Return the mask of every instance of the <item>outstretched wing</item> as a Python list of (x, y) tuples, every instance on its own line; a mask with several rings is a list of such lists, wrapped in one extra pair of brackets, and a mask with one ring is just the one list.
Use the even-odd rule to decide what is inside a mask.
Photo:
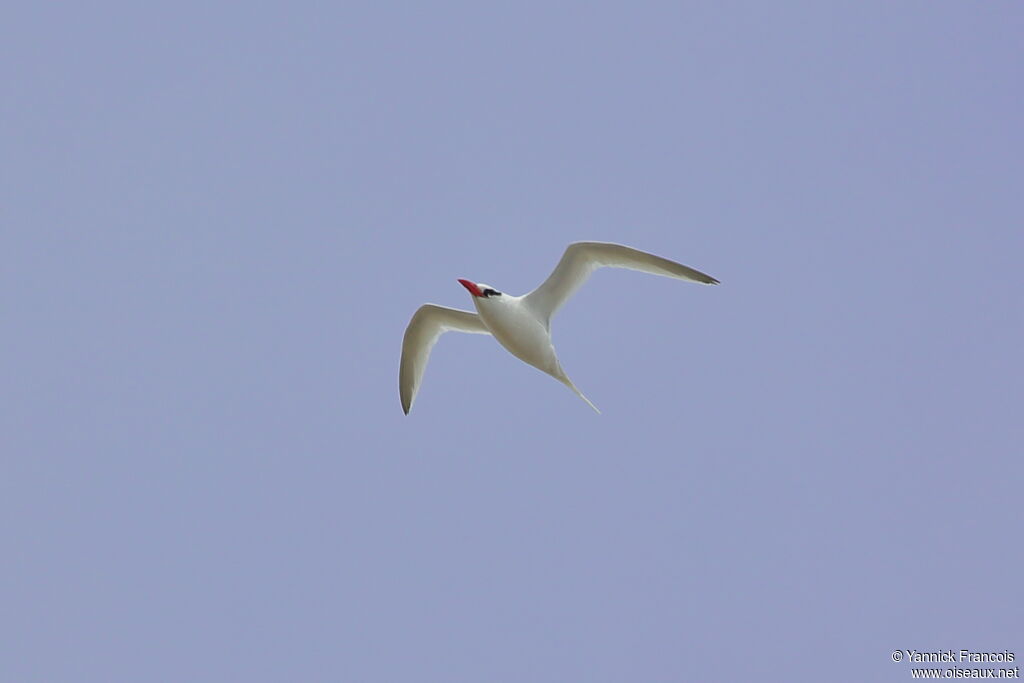
[(450, 331), (483, 334), (490, 334), (489, 330), (475, 313), (429, 304), (425, 304), (419, 308), (413, 316), (405, 332), (402, 351), (399, 379), (400, 397), (404, 413), (408, 414), (417, 393), (432, 348), (441, 334)]
[(588, 278), (593, 271), (601, 267), (618, 267), (711, 285), (718, 284), (718, 280), (692, 268), (652, 254), (618, 244), (595, 242), (578, 242), (569, 245), (555, 269), (539, 287), (524, 297), (526, 301), (542, 319), (548, 322), (560, 308)]

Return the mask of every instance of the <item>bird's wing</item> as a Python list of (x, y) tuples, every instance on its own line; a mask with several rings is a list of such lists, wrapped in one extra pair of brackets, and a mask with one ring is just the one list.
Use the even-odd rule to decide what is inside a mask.
[(425, 304), (419, 308), (413, 316), (405, 332), (402, 351), (399, 380), (400, 395), (403, 411), (408, 414), (417, 393), (432, 348), (441, 334), (450, 331), (483, 334), (491, 333), (476, 313), (429, 304)]
[(718, 280), (692, 268), (652, 254), (618, 244), (595, 242), (578, 242), (569, 245), (555, 269), (539, 287), (524, 297), (526, 301), (543, 320), (548, 321), (587, 279), (594, 270), (601, 267), (618, 267), (711, 285), (718, 284)]

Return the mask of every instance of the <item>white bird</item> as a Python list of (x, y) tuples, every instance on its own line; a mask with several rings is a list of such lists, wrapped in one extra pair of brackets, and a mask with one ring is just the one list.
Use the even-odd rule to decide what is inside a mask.
[(450, 331), (491, 335), (514, 356), (559, 380), (598, 412), (597, 408), (572, 382), (561, 367), (551, 340), (550, 323), (553, 316), (598, 267), (624, 268), (711, 285), (719, 284), (718, 280), (694, 269), (661, 257), (618, 244), (594, 242), (577, 242), (569, 245), (555, 269), (540, 286), (528, 294), (519, 297), (505, 294), (486, 284), (462, 279), (457, 280), (470, 292), (477, 313), (428, 304), (421, 306), (412, 317), (404, 336), (399, 377), (400, 397), (403, 411), (408, 414), (415, 399), (432, 348), (442, 333)]

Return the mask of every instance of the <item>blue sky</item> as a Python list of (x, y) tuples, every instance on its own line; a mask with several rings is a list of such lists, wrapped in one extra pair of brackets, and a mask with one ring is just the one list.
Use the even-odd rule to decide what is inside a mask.
[[(1, 666), (7, 681), (452, 681), (907, 680), (910, 665), (890, 661), (893, 649), (1024, 651), (1021, 626), (1022, 275), (1022, 8), (1012, 2), (527, 4), (295, 3), (255, 7), (183, 2), (62, 7), (15, 3), (1, 22), (0, 298), (4, 321), (0, 403)], [(722, 280), (714, 289), (626, 271), (599, 271), (554, 321), (555, 342), (565, 369), (603, 414), (482, 336), (448, 335), (437, 345), (412, 414), (403, 416), (396, 389), (401, 334), (422, 302), (471, 308), (461, 276), (521, 294), (538, 285), (574, 240), (619, 241), (688, 264)]]

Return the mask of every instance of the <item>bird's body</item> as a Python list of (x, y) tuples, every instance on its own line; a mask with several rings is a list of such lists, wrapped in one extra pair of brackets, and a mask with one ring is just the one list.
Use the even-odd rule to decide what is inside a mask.
[(560, 365), (551, 339), (550, 330), (536, 310), (530, 304), (527, 298), (504, 295), (496, 297), (472, 297), (479, 316), (497, 341), (514, 356), (559, 380), (572, 390), (597, 411), (596, 407), (570, 380)]
[(410, 322), (404, 338), (399, 382), (403, 411), (409, 413), (432, 347), (441, 334), (450, 330), (491, 335), (514, 356), (548, 374), (566, 385), (597, 411), (596, 407), (572, 382), (561, 367), (551, 340), (550, 323), (552, 316), (596, 268), (604, 266), (627, 268), (707, 284), (718, 284), (717, 280), (681, 264), (621, 245), (592, 242), (572, 243), (548, 279), (532, 292), (519, 297), (501, 293), (486, 284), (458, 280), (471, 294), (477, 313), (426, 304), (419, 309)]
[(490, 332), (503, 347), (519, 359), (549, 374), (553, 373), (558, 366), (558, 362), (548, 329), (529, 306), (524, 298), (504, 294), (499, 297), (473, 297), (473, 302), (480, 317)]

